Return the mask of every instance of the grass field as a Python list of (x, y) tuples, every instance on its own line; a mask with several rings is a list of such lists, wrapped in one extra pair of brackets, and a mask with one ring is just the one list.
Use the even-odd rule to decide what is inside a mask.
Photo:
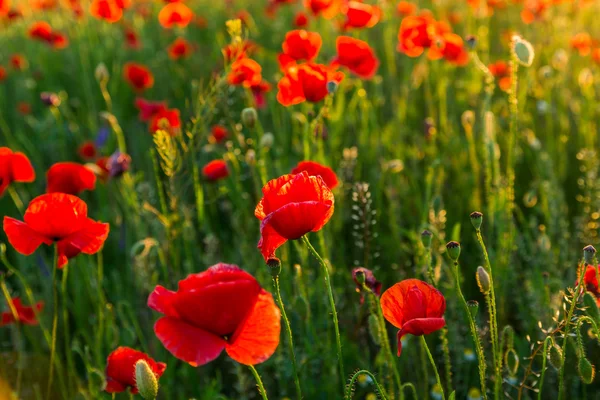
[(0, 0), (0, 211), (4, 226), (0, 238), (0, 400), (17, 399), (369, 399), (600, 399), (594, 371), (600, 360), (600, 293), (595, 249), (600, 225), (600, 33), (598, 0), (437, 0), (433, 1), (247, 0), (165, 2), (136, 0)]

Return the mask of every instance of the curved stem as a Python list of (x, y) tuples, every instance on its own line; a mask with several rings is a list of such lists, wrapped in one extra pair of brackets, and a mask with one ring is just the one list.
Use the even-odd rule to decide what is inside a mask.
[(438, 370), (432, 355), (428, 346), (424, 335), (420, 336), (423, 347), (425, 350), (434, 371), (439, 389), (440, 389), (442, 397), (442, 400), (445, 400), (445, 396), (444, 389), (442, 385)]
[[(355, 383), (359, 376), (363, 374), (369, 376), (372, 380), (380, 396), (381, 400), (387, 400), (385, 393), (377, 381), (374, 375), (370, 371), (366, 370), (359, 370), (353, 374), (347, 387), (345, 390), (345, 400), (352, 400), (352, 394)], [(414, 385), (413, 388), (414, 391)]]
[(257, 383), (258, 388), (259, 392), (261, 395), (263, 400), (268, 400), (267, 394), (260, 376), (254, 366), (250, 365), (248, 366), (254, 376)]
[(417, 392), (415, 387), (412, 383), (408, 382), (410, 383), (404, 383), (406, 384), (402, 385), (401, 392), (404, 393), (404, 388), (410, 388), (412, 391), (413, 400), (417, 400), (418, 398)]
[(293, 338), (292, 332), (290, 324), (281, 295), (280, 291), (279, 278), (274, 276), (273, 280), (278, 303), (284, 322), (288, 339), (289, 352), (290, 352), (294, 374), (294, 378), (298, 400), (302, 400), (302, 395), (296, 358), (294, 349)]
[(341, 340), (338, 319), (329, 273), (328, 266), (311, 244), (306, 234), (302, 238), (302, 239), (312, 254), (318, 259), (323, 271), (329, 299), (332, 315), (336, 338), (337, 354), (342, 384), (344, 383), (345, 376), (342, 353)]

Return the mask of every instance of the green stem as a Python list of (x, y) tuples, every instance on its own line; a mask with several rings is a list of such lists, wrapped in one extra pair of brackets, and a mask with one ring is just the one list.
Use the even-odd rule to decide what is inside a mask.
[(46, 399), (49, 400), (51, 397), (51, 393), (54, 370), (54, 364), (56, 348), (58, 317), (58, 300), (56, 276), (58, 257), (58, 245), (54, 244), (54, 255), (51, 267), (53, 271), (52, 277), (53, 297), (53, 316), (52, 331), (49, 368), (47, 389), (46, 394)]
[(332, 315), (336, 338), (337, 354), (341, 380), (342, 380), (343, 390), (345, 390), (344, 380), (345, 376), (343, 361), (341, 341), (338, 319), (329, 273), (328, 266), (311, 244), (306, 234), (302, 238), (302, 239), (311, 253), (317, 258), (322, 268), (327, 289)]
[(442, 395), (442, 400), (445, 400), (445, 396), (444, 389), (442, 385), (438, 370), (433, 357), (431, 353), (427, 343), (424, 335), (420, 335), (422, 345), (425, 350), (434, 371), (436, 378), (437, 383)]
[(70, 380), (71, 373), (75, 371), (73, 362), (72, 353), (70, 349), (71, 344), (69, 328), (68, 307), (67, 288), (68, 272), (69, 268), (66, 265), (63, 270), (61, 289), (61, 304), (63, 320), (63, 334), (67, 365), (67, 376)]
[(13, 187), (9, 185), (8, 190), (10, 196), (19, 212), (23, 215), (24, 205), (24, 204), (19, 195), (17, 191)]
[(294, 379), (295, 383), (297, 396), (298, 400), (302, 399), (301, 389), (297, 364), (294, 348), (292, 331), (290, 324), (281, 295), (280, 290), (279, 280), (278, 276), (273, 277), (273, 281), (277, 298), (277, 300), (283, 319), (286, 331), (288, 337), (288, 341), (289, 351), (291, 356), (294, 375)]
[(548, 353), (548, 349), (552, 342), (552, 338), (553, 337), (549, 336), (544, 340), (543, 355), (542, 368), (541, 372), (540, 379), (538, 386), (538, 400), (542, 400), (542, 394), (543, 386), (547, 365)]
[(253, 365), (248, 366), (254, 376), (257, 383), (258, 388), (259, 392), (261, 395), (263, 400), (268, 400), (267, 394), (260, 376), (257, 371)]
[[(359, 370), (353, 374), (348, 385), (345, 389), (345, 400), (352, 400), (353, 389), (356, 381), (360, 375), (368, 375), (372, 380), (379, 394), (381, 400), (387, 400), (387, 398), (384, 391), (381, 387), (377, 381), (375, 377), (370, 371), (366, 370)], [(414, 385), (413, 388), (414, 391)]]

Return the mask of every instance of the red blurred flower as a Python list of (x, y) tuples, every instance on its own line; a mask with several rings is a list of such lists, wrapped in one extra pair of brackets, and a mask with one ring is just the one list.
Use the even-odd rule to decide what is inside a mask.
[(87, 161), (95, 159), (97, 155), (97, 151), (95, 143), (92, 141), (86, 141), (79, 146), (78, 153), (81, 158)]
[(139, 119), (144, 122), (149, 121), (157, 114), (163, 111), (167, 110), (167, 103), (163, 101), (152, 101), (139, 97), (135, 101), (135, 106), (140, 111), (139, 115)]
[(379, 297), (381, 294), (382, 284), (376, 279), (372, 271), (366, 268), (362, 267), (352, 269), (352, 277), (356, 284), (356, 291), (361, 294), (361, 305), (364, 301), (363, 288), (357, 277), (358, 272), (364, 274), (364, 283), (367, 288)]
[(142, 47), (141, 42), (137, 33), (131, 28), (126, 27), (124, 30), (125, 42), (126, 46), (130, 49), (137, 50), (141, 48)]
[(33, 182), (36, 176), (33, 168), (29, 160), (26, 155), (20, 152), (13, 152), (9, 147), (0, 147), (0, 197), (2, 196), (9, 185), (13, 182)]
[(511, 84), (511, 73), (509, 64), (505, 61), (501, 60), (494, 63), (488, 65), (489, 70), (496, 79), (498, 79), (498, 84), (501, 89), (506, 92), (510, 90)]
[(464, 43), (462, 39), (459, 35), (452, 33), (445, 33), (437, 38), (433, 42), (428, 55), (430, 59), (434, 60), (442, 58), (451, 63), (458, 66), (465, 66), (468, 62), (468, 53), (464, 47)]
[(104, 20), (110, 23), (114, 23), (120, 20), (123, 14), (122, 7), (119, 7), (115, 0), (93, 0), (93, 1), (90, 7), (90, 14), (96, 18)]
[(271, 84), (263, 80), (259, 83), (251, 86), (250, 89), (253, 95), (256, 107), (263, 109), (266, 105), (266, 101), (265, 94), (271, 90)]
[(52, 165), (48, 170), (46, 174), (47, 182), (47, 193), (56, 193), (54, 192), (76, 195), (86, 190), (95, 190), (96, 177), (92, 171), (83, 165), (73, 162), (60, 162)]
[(230, 44), (226, 46), (222, 49), (222, 53), (226, 62), (232, 62), (238, 60), (242, 58), (249, 57), (255, 52), (258, 47), (254, 42), (245, 39), (242, 43)]
[(67, 47), (69, 43), (69, 40), (66, 35), (60, 32), (58, 32), (54, 31), (51, 36), (49, 44), (55, 49), (63, 49)]
[(10, 63), (13, 69), (20, 71), (26, 69), (28, 65), (27, 59), (21, 54), (13, 54), (10, 58)]
[(29, 27), (28, 34), (30, 38), (39, 40), (47, 42), (50, 42), (53, 30), (51, 26), (47, 22), (41, 21), (37, 21), (39, 22), (35, 22)]
[(173, 26), (177, 26), (182, 28), (188, 25), (192, 20), (195, 14), (187, 6), (182, 3), (176, 2), (178, 3), (170, 3), (164, 6), (159, 13), (158, 18), (161, 25), (165, 28), (169, 29), (173, 27)]
[(424, 282), (417, 279), (407, 279), (396, 284), (384, 292), (381, 298), (381, 305), (385, 319), (400, 330), (397, 335), (398, 345), (398, 356), (401, 356), (402, 346), (401, 340), (404, 335), (409, 334), (420, 336), (432, 333), (444, 327), (445, 323), (443, 316), (446, 306), (445, 298), (439, 291), (432, 286)]
[(154, 77), (148, 68), (141, 64), (133, 63), (134, 62), (129, 62), (124, 65), (123, 74), (124, 72), (124, 77), (128, 84), (137, 91), (143, 91), (150, 88), (154, 85)]
[(105, 391), (109, 393), (118, 393), (123, 392), (129, 388), (132, 394), (138, 394), (138, 389), (136, 382), (135, 366), (137, 362), (141, 360), (146, 362), (154, 374), (157, 380), (162, 376), (167, 366), (165, 363), (155, 361), (146, 354), (128, 347), (119, 347), (107, 356), (107, 364), (105, 372), (106, 376), (106, 384)]
[(585, 290), (595, 296), (600, 307), (600, 291), (598, 283), (598, 273), (600, 273), (600, 265), (596, 267), (592, 266), (593, 265), (588, 265), (585, 272), (584, 278)]
[(382, 13), (381, 9), (379, 7), (357, 1), (350, 1), (342, 8), (346, 18), (343, 27), (344, 29), (355, 28), (370, 28), (376, 25), (380, 20)]
[(7, 71), (5, 67), (0, 65), (0, 82), (4, 81), (6, 79), (7, 75)]
[(266, 14), (269, 16), (273, 16), (278, 7), (285, 4), (293, 4), (297, 2), (297, 0), (268, 0), (268, 4), (266, 10)]
[(31, 106), (29, 103), (25, 102), (20, 102), (18, 103), (17, 104), (17, 109), (19, 113), (23, 115), (27, 115), (31, 114), (32, 110)]
[(571, 38), (570, 44), (572, 48), (578, 51), (579, 55), (586, 56), (590, 54), (592, 49), (593, 42), (592, 38), (588, 32), (582, 32), (575, 35)]
[(599, 48), (592, 50), (592, 58), (595, 63), (599, 65), (600, 65), (600, 48)]
[(202, 173), (206, 180), (213, 182), (225, 178), (229, 175), (229, 171), (226, 162), (223, 160), (213, 160), (206, 164), (202, 169)]
[(81, 253), (88, 254), (95, 254), (103, 245), (109, 233), (109, 225), (97, 222), (87, 217), (87, 206), (85, 202), (74, 196), (62, 193), (52, 193), (39, 196), (31, 201), (24, 215), (24, 222), (5, 216), (3, 226), (9, 242), (20, 254), (30, 255), (42, 244), (51, 245), (56, 242), (58, 253), (58, 268), (64, 267), (70, 259)]
[(307, 27), (309, 22), (308, 17), (305, 12), (299, 12), (295, 15), (294, 20), (294, 26), (298, 28), (302, 28)]
[(533, 23), (534, 21), (542, 19), (544, 17), (546, 9), (550, 6), (549, 0), (526, 0), (524, 3), (524, 7), (521, 13), (521, 18), (524, 23), (529, 24)]
[(228, 81), (231, 85), (240, 85), (249, 88), (254, 85), (258, 84), (262, 81), (262, 77), (261, 73), (262, 69), (260, 65), (254, 60), (247, 58), (240, 58), (232, 64), (231, 69), (227, 77)]
[(169, 57), (174, 60), (176, 60), (189, 57), (193, 51), (193, 47), (188, 41), (183, 38), (178, 38), (169, 46), (168, 51)]
[(301, 161), (291, 170), (291, 174), (300, 174), (303, 170), (307, 172), (309, 176), (320, 176), (328, 187), (331, 189), (333, 189), (338, 186), (338, 180), (337, 176), (333, 170), (328, 167), (313, 161)]
[(407, 1), (400, 1), (397, 5), (396, 9), (398, 14), (402, 16), (409, 16), (415, 14), (417, 10), (417, 8), (416, 4), (411, 3)]
[(165, 347), (177, 358), (195, 366), (203, 365), (217, 358), (224, 349), (230, 357), (241, 364), (254, 365), (266, 361), (275, 351), (279, 343), (280, 333), (280, 311), (275, 304), (271, 295), (263, 289), (253, 276), (236, 266), (221, 263), (213, 266), (203, 272), (190, 275), (179, 283), (177, 291), (171, 291), (158, 285), (148, 298), (148, 307), (165, 315), (156, 322), (154, 328), (155, 334)]
[(265, 261), (275, 256), (275, 251), (288, 240), (294, 240), (299, 239), (307, 233), (319, 231), (330, 219), (334, 210), (334, 195), (320, 176), (310, 176), (305, 170), (300, 173), (285, 175), (270, 181), (262, 188), (263, 196), (255, 210), (255, 215), (261, 222), (260, 230), (261, 236), (258, 246)]
[(211, 129), (211, 138), (215, 143), (219, 143), (223, 142), (228, 135), (228, 131), (227, 128), (221, 125), (213, 125)]
[(339, 14), (341, 7), (343, 3), (343, 0), (304, 0), (304, 4), (306, 9), (316, 16), (320, 15), (329, 20)]
[(38, 325), (37, 315), (43, 310), (44, 302), (40, 301), (34, 306), (24, 306), (19, 297), (16, 297), (11, 299), (12, 304), (17, 315), (17, 320), (9, 305), (9, 310), (0, 314), (0, 326), (16, 323), (20, 323), (26, 325)]
[(179, 133), (181, 128), (180, 111), (177, 109), (164, 109), (157, 112), (152, 118), (150, 124), (150, 132), (154, 133), (159, 130), (164, 130), (168, 132), (171, 136), (175, 136)]
[(310, 62), (316, 58), (320, 50), (322, 44), (322, 40), (320, 34), (315, 32), (309, 32), (305, 30), (293, 30), (286, 33), (285, 39), (282, 45), (283, 52), (279, 57), (280, 64), (283, 68), (292, 61), (299, 61), (304, 60)]
[(374, 76), (379, 66), (379, 61), (371, 47), (365, 42), (361, 40), (346, 36), (339, 36), (336, 40), (337, 55), (333, 62), (334, 65), (340, 65), (345, 67), (360, 77), (367, 79)]
[(282, 105), (287, 106), (301, 103), (305, 101), (318, 102), (324, 99), (329, 92), (327, 86), (329, 82), (339, 83), (344, 79), (344, 74), (335, 70), (334, 68), (319, 64), (308, 63), (308, 64), (295, 65), (288, 67), (285, 74), (278, 83), (278, 90), (277, 99)]
[(7, 16), (11, 9), (11, 0), (0, 0), (0, 16), (2, 17)]

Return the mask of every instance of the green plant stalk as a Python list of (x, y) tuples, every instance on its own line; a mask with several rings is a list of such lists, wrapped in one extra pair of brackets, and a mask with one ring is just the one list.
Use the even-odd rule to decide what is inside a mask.
[(426, 352), (430, 362), (435, 374), (437, 383), (441, 392), (442, 396), (442, 400), (445, 400), (445, 394), (443, 386), (441, 382), (440, 376), (434, 359), (431, 353), (427, 343), (424, 335), (420, 336), (422, 346)]
[(327, 265), (314, 248), (305, 234), (302, 239), (309, 250), (319, 262), (322, 268), (326, 285), (330, 305), (331, 309), (336, 339), (337, 354), (341, 379), (342, 381), (343, 390), (345, 390), (344, 380), (345, 376), (342, 352), (341, 339), (339, 328), (338, 318), (334, 300), (332, 287), (331, 285), (329, 273)]
[[(379, 394), (381, 400), (387, 400), (387, 398), (384, 391), (381, 387), (377, 381), (375, 377), (370, 371), (366, 370), (359, 370), (353, 374), (349, 382), (349, 383), (345, 389), (345, 400), (352, 400), (352, 392), (357, 379), (361, 374), (367, 375), (371, 378)], [(414, 391), (414, 385), (413, 388)]]
[(16, 352), (18, 356), (17, 363), (17, 382), (15, 392), (18, 398), (19, 397), (21, 385), (22, 375), (22, 367), (21, 367), (23, 352), (20, 345), (20, 331), (19, 327), (20, 323), (18, 313), (15, 307), (5, 282), (5, 275), (0, 275), (0, 288), (7, 302), (10, 311), (15, 321), (14, 331), (15, 347)]
[(567, 342), (571, 324), (571, 320), (574, 313), (578, 298), (582, 285), (586, 269), (588, 265), (584, 264), (580, 275), (577, 284), (566, 319), (566, 322), (562, 347), (562, 353), (561, 364), (559, 372), (559, 395), (558, 400), (562, 400), (564, 397), (564, 382), (565, 364), (567, 349)]
[(56, 243), (54, 246), (54, 251), (53, 264), (50, 266), (53, 270), (52, 278), (53, 296), (53, 305), (54, 311), (52, 327), (52, 332), (49, 369), (46, 395), (46, 399), (49, 400), (51, 397), (51, 393), (54, 370), (54, 364), (56, 349), (57, 332), (58, 318), (58, 298), (57, 289), (56, 274), (58, 258), (58, 246)]
[(16, 207), (21, 214), (22, 216), (24, 208), (24, 204), (20, 197), (18, 193), (14, 188), (13, 186), (9, 185), (8, 188), (9, 195), (10, 195)]
[(404, 393), (404, 388), (408, 388), (411, 389), (413, 398), (413, 400), (418, 400), (418, 397), (417, 392), (415, 387), (411, 382), (403, 384), (403, 385), (401, 389), (401, 393)]
[(255, 378), (259, 392), (262, 397), (263, 400), (268, 400), (267, 394), (260, 376), (257, 371), (253, 365), (248, 366), (252, 373)]
[[(62, 278), (61, 291), (61, 304), (63, 321), (63, 325), (64, 351), (66, 352), (67, 372), (67, 378), (71, 381), (71, 375), (75, 370), (72, 356), (72, 352), (70, 349), (71, 344), (69, 328), (68, 306), (67, 303), (67, 284), (69, 267), (65, 266), (63, 270)], [(74, 383), (77, 380), (73, 379)]]
[(292, 361), (293, 370), (294, 374), (294, 379), (296, 390), (298, 400), (302, 400), (302, 395), (300, 382), (299, 377), (297, 362), (294, 349), (293, 338), (292, 332), (290, 324), (280, 292), (279, 277), (273, 277), (273, 281), (278, 303), (283, 319), (288, 339), (288, 343), (289, 351)]
[(104, 324), (104, 308), (106, 303), (104, 294), (103, 289), (103, 277), (104, 273), (103, 260), (102, 249), (97, 254), (97, 289), (98, 291), (97, 295), (98, 299), (98, 326), (96, 342), (96, 352), (97, 362), (101, 361), (103, 346)]
[(544, 344), (543, 351), (542, 358), (543, 356), (542, 364), (542, 368), (539, 382), (538, 387), (538, 400), (542, 400), (542, 395), (543, 385), (545, 377), (545, 374), (547, 366), (548, 351), (549, 345), (552, 341), (552, 338), (553, 337), (549, 336), (545, 339)]

